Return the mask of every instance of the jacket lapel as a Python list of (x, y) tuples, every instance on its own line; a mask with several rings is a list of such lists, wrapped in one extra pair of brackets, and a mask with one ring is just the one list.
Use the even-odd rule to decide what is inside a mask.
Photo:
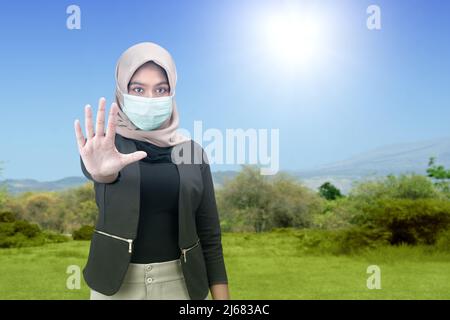
[[(107, 185), (105, 198), (109, 201), (105, 201), (106, 211), (110, 217), (106, 216), (105, 219), (106, 229), (111, 233), (134, 239), (136, 237), (139, 218), (140, 206), (140, 171), (139, 162), (134, 162), (124, 167), (119, 182)], [(120, 135), (116, 133), (115, 140), (116, 147), (120, 153), (128, 154), (136, 151), (136, 146), (132, 141), (124, 138)]]

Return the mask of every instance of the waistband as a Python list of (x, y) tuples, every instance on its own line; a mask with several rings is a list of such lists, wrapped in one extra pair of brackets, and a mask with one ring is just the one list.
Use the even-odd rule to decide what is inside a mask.
[(126, 274), (123, 282), (132, 283), (148, 283), (148, 279), (151, 278), (153, 283), (165, 282), (175, 280), (184, 279), (180, 258), (175, 260), (160, 262), (146, 264), (130, 263)]

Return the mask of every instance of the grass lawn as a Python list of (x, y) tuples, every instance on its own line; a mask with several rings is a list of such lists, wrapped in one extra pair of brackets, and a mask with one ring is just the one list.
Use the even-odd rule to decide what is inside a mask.
[[(339, 256), (311, 251), (305, 254), (295, 233), (272, 232), (259, 234), (238, 233), (223, 233), (223, 246), (229, 281), (229, 286), (232, 299), (450, 299), (450, 252), (438, 252), (428, 247), (386, 247), (355, 255)], [(70, 274), (66, 273), (68, 266), (73, 265), (79, 266), (81, 271), (86, 261), (89, 245), (88, 241), (72, 241), (67, 243), (15, 249), (0, 249), (0, 299), (89, 299), (89, 289), (83, 279), (80, 289), (67, 289), (66, 282)], [(381, 270), (381, 289), (368, 289), (366, 283), (369, 276), (366, 269), (370, 265), (378, 265)]]

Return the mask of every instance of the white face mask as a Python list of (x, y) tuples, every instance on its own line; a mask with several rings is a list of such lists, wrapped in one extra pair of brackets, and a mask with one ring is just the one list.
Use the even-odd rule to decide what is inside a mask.
[(152, 130), (158, 127), (172, 115), (173, 104), (172, 100), (175, 95), (154, 98), (144, 97), (126, 94), (123, 94), (124, 100), (123, 111), (135, 126), (143, 130)]

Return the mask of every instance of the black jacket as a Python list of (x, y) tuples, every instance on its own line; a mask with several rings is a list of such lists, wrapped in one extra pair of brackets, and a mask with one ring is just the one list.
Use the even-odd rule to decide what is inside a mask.
[[(184, 162), (176, 163), (180, 179), (179, 196), (179, 241), (181, 265), (189, 294), (191, 299), (204, 300), (208, 294), (209, 286), (219, 283), (228, 283), (221, 242), (221, 231), (210, 167), (205, 153), (202, 147), (195, 141), (191, 140), (176, 146), (184, 157)], [(99, 213), (91, 243), (89, 255), (87, 263), (83, 270), (84, 278), (89, 287), (106, 295), (112, 295), (119, 290), (131, 259), (132, 241), (136, 238), (139, 218), (140, 200), (140, 167), (138, 162), (127, 165), (119, 173), (118, 179), (111, 183), (100, 183), (94, 180), (86, 169), (80, 155), (81, 167), (84, 175), (94, 183), (96, 203), (99, 209)], [(134, 142), (116, 133), (115, 143), (119, 152), (126, 154), (137, 151)]]

